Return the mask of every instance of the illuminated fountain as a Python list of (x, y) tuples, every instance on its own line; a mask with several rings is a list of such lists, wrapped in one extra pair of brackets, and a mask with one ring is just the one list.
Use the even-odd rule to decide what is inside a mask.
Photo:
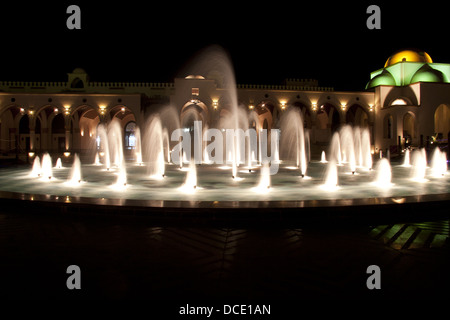
[(392, 186), (392, 175), (391, 166), (389, 161), (387, 158), (383, 158), (378, 162), (375, 172), (376, 170), (376, 177), (374, 183), (377, 187), (382, 188), (388, 188)]
[(253, 191), (260, 194), (262, 193), (266, 193), (270, 191), (271, 183), (270, 175), (270, 171), (269, 167), (267, 163), (263, 163), (263, 164), (260, 171), (260, 179), (258, 184), (256, 187), (252, 188), (252, 192)]
[(406, 149), (404, 155), (404, 159), (403, 166), (406, 167), (411, 167), (410, 158), (410, 150), (408, 149)]
[[(36, 155), (31, 168), (0, 169), (0, 191), (21, 194), (23, 199), (42, 197), (46, 201), (58, 201), (63, 198), (75, 202), (100, 204), (160, 207), (219, 208), (267, 208), (276, 203), (280, 208), (335, 205), (352, 206), (353, 201), (374, 204), (399, 201), (422, 201), (424, 195), (448, 195), (450, 190), (450, 177), (447, 173), (446, 154), (437, 149), (432, 154), (429, 170), (425, 149), (413, 151), (409, 162), (409, 149), (405, 153), (405, 160), (383, 158), (370, 152), (375, 149), (368, 128), (345, 126), (332, 133), (329, 145), (323, 150), (310, 143), (300, 109), (287, 104), (274, 128), (265, 130), (256, 112), (238, 104), (233, 70), (228, 59), (214, 49), (209, 57), (202, 55), (196, 74), (208, 74), (212, 70), (223, 76), (220, 86), (224, 111), (214, 129), (198, 122), (200, 118), (187, 110), (180, 121), (180, 109), (170, 105), (156, 111), (135, 130), (136, 142), (134, 153), (123, 153), (123, 123), (115, 119), (108, 125), (102, 123), (98, 124), (95, 154), (95, 161), (72, 152), (73, 161), (70, 166), (61, 163), (60, 169), (52, 171), (52, 159), (48, 153)], [(66, 164), (72, 158), (64, 158)]]
[(321, 158), (320, 162), (323, 163), (327, 163), (326, 156), (325, 150), (324, 152), (323, 150), (321, 154)]
[(53, 176), (52, 169), (52, 159), (49, 153), (45, 153), (43, 156), (41, 166), (41, 176), (44, 181), (51, 180)]
[(55, 169), (61, 169), (62, 167), (62, 163), (61, 158), (58, 158), (55, 165)]
[(412, 163), (411, 178), (413, 181), (420, 182), (424, 182), (429, 181), (425, 178), (426, 174), (427, 164), (427, 160), (426, 153), (424, 148), (421, 148), (423, 149), (413, 151), (412, 156)]
[(31, 173), (30, 172), (30, 177), (40, 177), (41, 173), (42, 173), (40, 160), (39, 156), (36, 156), (34, 160)]
[(69, 180), (68, 179), (67, 183), (72, 186), (79, 186), (82, 180), (81, 173), (81, 163), (78, 154), (75, 154)]
[(197, 173), (196, 166), (194, 162), (195, 161), (191, 161), (189, 165), (189, 168), (187, 172), (184, 184), (178, 189), (181, 191), (190, 194), (195, 192), (197, 189)]
[(447, 170), (447, 160), (446, 153), (438, 148), (435, 148), (435, 149), (432, 156), (431, 165), (432, 175), (435, 177), (443, 177), (445, 174)]
[(320, 186), (323, 189), (329, 191), (334, 191), (339, 189), (338, 182), (338, 167), (335, 161), (336, 160), (332, 160), (328, 162), (327, 168), (325, 174), (324, 184)]
[(107, 130), (106, 126), (104, 124), (100, 124), (98, 127), (98, 133), (97, 131), (98, 136), (97, 140), (99, 145), (100, 145), (102, 150), (101, 152), (103, 155), (103, 162), (105, 166), (105, 169), (109, 171), (111, 166), (110, 154), (109, 149), (109, 144)]
[(164, 178), (165, 172), (164, 146), (163, 139), (163, 130), (160, 118), (159, 116), (152, 116), (149, 120), (146, 127), (145, 136), (145, 141), (146, 141), (144, 153), (147, 158), (149, 175), (154, 179), (160, 179)]
[(296, 109), (291, 109), (284, 113), (280, 121), (280, 126), (283, 131), (280, 142), (280, 148), (282, 153), (286, 159), (295, 159), (296, 167), (300, 169), (300, 173), (302, 177), (305, 177), (308, 163), (307, 158), (305, 134), (303, 126), (303, 121), (300, 110)]
[(340, 133), (341, 143), (340, 143), (343, 160), (344, 163), (348, 163), (351, 174), (355, 175), (356, 171), (356, 158), (355, 149), (354, 136), (353, 131), (351, 126), (346, 125), (341, 128)]
[(141, 134), (140, 129), (141, 128), (137, 127), (135, 129), (135, 148), (134, 153), (136, 158), (136, 162), (138, 165), (142, 165), (143, 164), (142, 155), (142, 149)]

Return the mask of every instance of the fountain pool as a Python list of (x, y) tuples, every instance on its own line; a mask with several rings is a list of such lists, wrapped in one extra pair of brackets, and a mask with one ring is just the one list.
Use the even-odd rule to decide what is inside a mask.
[[(99, 144), (87, 157), (73, 154), (62, 163), (47, 153), (36, 155), (33, 165), (0, 169), (0, 198), (48, 203), (90, 205), (94, 206), (138, 207), (147, 210), (153, 208), (183, 208), (215, 210), (222, 208), (256, 209), (256, 213), (265, 208), (314, 208), (355, 208), (358, 212), (363, 206), (394, 205), (450, 201), (450, 179), (446, 154), (438, 150), (427, 155), (425, 150), (408, 150), (403, 158), (391, 161), (378, 155), (371, 155), (371, 139), (368, 128), (345, 126), (334, 132), (326, 150), (311, 150), (317, 148), (309, 139), (309, 133), (303, 126), (302, 112), (296, 107), (288, 107), (279, 118), (278, 128), (272, 128), (268, 139), (268, 129), (263, 129), (254, 110), (247, 110), (238, 104), (234, 74), (231, 63), (221, 50), (209, 50), (206, 55), (200, 56), (192, 74), (209, 74), (211, 70), (221, 75), (221, 91), (229, 109), (220, 120), (218, 128), (209, 128), (210, 123), (201, 123), (198, 118), (189, 116), (179, 119), (179, 110), (169, 106), (150, 116), (141, 128), (137, 128), (136, 149), (132, 160), (124, 158), (122, 129), (118, 122), (100, 123), (96, 134)], [(215, 137), (214, 144), (222, 143), (220, 149), (216, 148), (213, 158), (210, 135), (225, 131), (227, 135)], [(234, 132), (253, 133), (247, 137), (228, 135), (228, 129)], [(224, 164), (217, 160), (217, 152), (227, 157)], [(188, 128), (194, 123), (194, 137), (190, 136)], [(173, 140), (173, 132), (180, 132), (178, 140)], [(198, 143), (197, 138), (203, 137), (205, 141)]]
[[(302, 178), (300, 169), (295, 170), (295, 164), (285, 160), (280, 163), (278, 173), (270, 176), (262, 166), (253, 166), (250, 172), (245, 165), (238, 167), (240, 177), (239, 182), (232, 178), (232, 168), (211, 164), (192, 165), (181, 168), (173, 164), (166, 164), (164, 177), (157, 179), (148, 174), (146, 165), (139, 165), (134, 162), (126, 162), (125, 169), (120, 166), (112, 166), (108, 171), (102, 166), (94, 164), (79, 164), (79, 158), (75, 157), (75, 165), (63, 165), (60, 169), (52, 168), (52, 179), (47, 179), (47, 170), (44, 177), (36, 174), (36, 168), (16, 168), (0, 169), (0, 191), (4, 191), (31, 195), (43, 195), (47, 197), (83, 198), (135, 200), (149, 200), (197, 202), (258, 202), (271, 201), (336, 200), (371, 198), (399, 198), (409, 196), (420, 196), (428, 194), (448, 194), (450, 190), (450, 174), (446, 172), (437, 176), (432, 166), (420, 170), (424, 175), (420, 180), (416, 177), (418, 169), (406, 167), (399, 163), (390, 165), (387, 159), (376, 161), (375, 169), (356, 168), (357, 174), (351, 175), (346, 164), (339, 166), (333, 161), (324, 164), (319, 159), (310, 161), (306, 178)], [(327, 188), (327, 172), (330, 171), (329, 166), (335, 166), (333, 185)], [(264, 179), (271, 189), (261, 191), (258, 187)], [(383, 184), (384, 174), (379, 171), (387, 167), (389, 176)], [(265, 173), (270, 178), (265, 180), (261, 174)], [(77, 166), (83, 175), (74, 171)], [(50, 161), (47, 154), (45, 160)], [(126, 178), (122, 177), (126, 170)]]

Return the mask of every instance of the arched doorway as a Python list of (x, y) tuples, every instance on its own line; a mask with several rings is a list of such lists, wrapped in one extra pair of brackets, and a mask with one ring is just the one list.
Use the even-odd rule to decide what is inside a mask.
[(20, 111), (20, 107), (16, 106), (17, 105), (12, 105), (3, 110), (0, 114), (0, 131), (1, 135), (0, 146), (1, 151), (4, 155), (14, 151), (18, 146), (16, 142), (17, 140), (16, 135), (17, 133), (18, 117), (21, 117)]
[(393, 139), (394, 137), (394, 120), (391, 114), (386, 114), (383, 120), (383, 135), (384, 139)]
[(300, 102), (294, 102), (292, 105), (292, 107), (300, 109), (302, 114), (304, 128), (306, 129), (310, 129), (312, 128), (312, 124), (311, 115), (308, 107), (304, 104)]
[(52, 150), (60, 153), (65, 151), (66, 149), (65, 125), (65, 119), (63, 115), (64, 114), (58, 113), (53, 119), (51, 123), (51, 148)]
[(97, 132), (97, 127), (100, 122), (100, 117), (96, 109), (86, 105), (84, 105), (77, 108), (76, 112), (78, 116), (73, 118), (73, 121), (78, 121), (79, 133), (79, 137), (76, 137), (77, 133), (78, 132), (74, 132), (74, 147), (84, 154), (94, 154), (96, 142)]
[(358, 104), (354, 104), (350, 107), (349, 107), (346, 113), (346, 123), (357, 127), (364, 128), (369, 126), (369, 116), (367, 112), (359, 105)]
[(124, 148), (130, 150), (135, 149), (136, 145), (136, 135), (135, 137), (137, 125), (135, 121), (130, 121), (125, 125), (124, 134)]
[(437, 139), (441, 139), (445, 142), (448, 142), (448, 138), (450, 133), (450, 108), (448, 105), (442, 104), (440, 105), (439, 105), (434, 114), (434, 132)]
[(405, 148), (411, 145), (416, 137), (415, 130), (415, 115), (409, 112), (404, 115), (403, 120), (403, 136)]
[(263, 129), (271, 129), (273, 125), (273, 112), (275, 108), (273, 104), (269, 102), (262, 102), (253, 110), (256, 112), (258, 119), (258, 123), (260, 123), (256, 126)]
[(333, 105), (329, 103), (324, 103), (326, 104), (321, 105), (317, 113), (316, 118), (316, 141), (321, 142), (326, 142), (330, 141), (332, 134), (338, 130), (341, 124), (340, 115), (338, 109)]
[(20, 152), (26, 152), (30, 150), (31, 149), (30, 136), (30, 121), (29, 116), (26, 114), (20, 118), (19, 125), (19, 144)]

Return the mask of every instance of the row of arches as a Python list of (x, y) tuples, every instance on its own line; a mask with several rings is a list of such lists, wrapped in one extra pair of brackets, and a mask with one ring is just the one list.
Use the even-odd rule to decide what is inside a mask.
[(131, 109), (124, 105), (118, 105), (108, 109), (100, 110), (88, 105), (81, 105), (72, 109), (60, 108), (50, 105), (43, 106), (35, 110), (30, 109), (26, 110), (17, 105), (11, 105), (2, 109), (0, 113), (0, 148), (2, 153), (21, 153), (30, 151), (43, 152), (41, 151), (54, 152), (64, 152), (69, 150), (82, 153), (95, 147), (97, 131), (97, 126), (101, 123), (107, 123), (117, 118), (121, 123), (124, 129), (129, 122), (136, 122), (136, 118)]
[[(118, 119), (122, 126), (125, 149), (130, 150), (134, 148), (135, 139), (134, 132), (137, 125), (143, 123), (143, 119), (136, 118), (135, 114), (126, 105), (119, 105), (106, 109), (100, 109), (84, 104), (67, 110), (50, 105), (37, 108), (35, 112), (25, 111), (18, 105), (11, 105), (4, 108), (0, 111), (0, 131), (1, 135), (0, 146), (2, 153), (37, 151), (59, 152), (70, 151), (82, 153), (95, 148), (97, 133), (97, 126), (101, 123), (108, 123), (114, 119)], [(283, 108), (271, 101), (267, 100), (259, 103), (252, 108), (244, 108), (240, 109), (239, 121), (248, 123), (240, 127), (270, 129), (277, 126), (282, 113), (289, 108), (296, 108), (301, 111), (305, 129), (310, 130), (314, 141), (324, 142), (329, 141), (331, 136), (341, 125), (346, 124), (363, 127), (371, 126), (370, 112), (360, 105), (354, 104), (344, 110), (330, 103), (326, 103), (320, 106), (315, 110), (309, 105), (297, 101)], [(219, 110), (207, 106), (202, 101), (187, 101), (178, 113), (180, 126), (192, 130), (194, 120), (200, 120), (209, 127), (220, 128), (230, 127), (226, 122), (232, 110), (222, 106)]]
[[(289, 108), (296, 108), (301, 111), (305, 129), (311, 130), (316, 140), (325, 142), (330, 140), (331, 136), (338, 128), (344, 124), (349, 124), (354, 126), (365, 127), (373, 126), (370, 111), (358, 104), (354, 104), (344, 109), (338, 107), (331, 103), (325, 103), (315, 109), (301, 102), (295, 102), (290, 105), (286, 105), (281, 108), (275, 103), (271, 101), (263, 101), (258, 104), (247, 109), (246, 115), (240, 115), (238, 119), (247, 118), (249, 122), (247, 127), (270, 129), (277, 126), (282, 113)], [(208, 125), (219, 129), (227, 127), (226, 122), (230, 113), (234, 111), (224, 105), (218, 110), (214, 108), (209, 108), (201, 101), (189, 101), (181, 108), (180, 117), (181, 126), (190, 130), (193, 129), (193, 121), (200, 120)], [(245, 112), (246, 108), (240, 108), (238, 112)]]
[[(413, 145), (418, 146), (424, 144), (423, 138), (424, 140), (423, 134), (419, 132), (417, 114), (411, 111), (406, 111), (402, 113), (389, 112), (384, 115), (383, 122), (383, 139), (391, 141), (391, 144), (398, 144), (397, 140), (400, 135), (401, 140), (400, 142), (404, 148)], [(432, 136), (433, 136), (440, 140), (447, 140), (450, 133), (450, 108), (447, 104), (442, 104), (437, 106), (434, 112), (434, 125), (432, 129)]]

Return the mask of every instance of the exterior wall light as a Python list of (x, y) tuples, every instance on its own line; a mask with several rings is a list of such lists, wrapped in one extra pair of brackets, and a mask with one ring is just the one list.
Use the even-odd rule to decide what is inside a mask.
[(63, 113), (66, 115), (70, 115), (70, 105), (64, 105), (65, 112)]

